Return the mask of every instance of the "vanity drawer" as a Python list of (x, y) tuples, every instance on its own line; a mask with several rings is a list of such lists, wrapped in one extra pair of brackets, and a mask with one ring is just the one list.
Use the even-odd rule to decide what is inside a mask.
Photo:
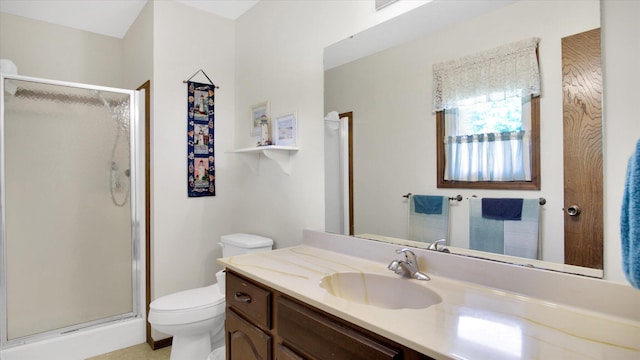
[(336, 322), (311, 308), (281, 296), (277, 298), (277, 312), (278, 335), (287, 343), (304, 352), (305, 358), (316, 359), (383, 360), (398, 360), (404, 358), (402, 350), (391, 345), (383, 343), (343, 323)]
[(231, 272), (226, 272), (226, 298), (227, 306), (231, 307), (239, 313), (245, 316), (257, 325), (271, 330), (271, 300), (272, 296), (271, 292)]

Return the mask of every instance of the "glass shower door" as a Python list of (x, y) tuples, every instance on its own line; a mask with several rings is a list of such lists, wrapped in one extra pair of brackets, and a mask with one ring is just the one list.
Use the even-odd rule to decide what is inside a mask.
[(19, 87), (14, 95), (4, 94), (2, 105), (2, 223), (3, 280), (2, 343), (23, 342), (36, 335), (61, 333), (137, 315), (135, 273), (135, 245), (137, 241), (133, 226), (132, 178), (134, 174), (131, 159), (134, 91), (88, 86), (17, 77), (9, 80)]

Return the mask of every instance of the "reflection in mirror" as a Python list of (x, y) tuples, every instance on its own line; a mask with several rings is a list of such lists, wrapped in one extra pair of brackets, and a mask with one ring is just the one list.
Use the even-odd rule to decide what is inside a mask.
[[(600, 27), (600, 3), (594, 0), (576, 1), (524, 1), (507, 2), (504, 6), (425, 33), (397, 46), (326, 69), (325, 74), (325, 111), (353, 112), (353, 159), (354, 231), (356, 235), (415, 246), (428, 246), (408, 240), (408, 200), (402, 196), (408, 193), (454, 197), (460, 193), (464, 200), (450, 203), (450, 229), (448, 243), (452, 252), (467, 254), (602, 278), (603, 270), (566, 265), (564, 249), (564, 184), (562, 152), (563, 146), (562, 38)], [(542, 185), (540, 191), (461, 189), (437, 189), (435, 117), (431, 107), (432, 93), (432, 66), (436, 63), (476, 53), (529, 37), (538, 37), (542, 93), (540, 99), (540, 148)], [(540, 260), (521, 260), (496, 254), (478, 253), (466, 249), (469, 243), (469, 199), (475, 196), (502, 198), (545, 198), (548, 203), (540, 208)], [(393, 26), (409, 25), (410, 21), (398, 18), (413, 16), (422, 11), (423, 22), (445, 16), (433, 12), (442, 9), (444, 2), (435, 1), (431, 9), (429, 3), (393, 20)], [(358, 35), (325, 49), (325, 57), (343, 51), (366, 34)], [(392, 27), (384, 30), (376, 29), (377, 33), (394, 33)], [(336, 64), (330, 59), (325, 59), (325, 64)], [(327, 198), (336, 195), (327, 191)]]

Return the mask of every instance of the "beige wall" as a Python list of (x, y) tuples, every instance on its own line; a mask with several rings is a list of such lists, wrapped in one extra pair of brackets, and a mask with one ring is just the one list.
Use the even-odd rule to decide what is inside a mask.
[[(222, 255), (218, 244), (221, 235), (245, 230), (244, 226), (234, 227), (237, 202), (233, 195), (243, 190), (234, 183), (230, 175), (231, 162), (225, 151), (233, 148), (235, 49), (234, 22), (175, 2), (155, 1), (153, 13), (153, 76), (152, 91), (154, 108), (153, 127), (153, 166), (151, 175), (153, 183), (153, 279), (152, 286), (154, 298), (176, 291), (210, 284), (215, 281), (215, 271), (221, 268), (214, 261)], [(193, 75), (200, 68), (220, 87), (216, 92), (215, 103), (216, 197), (187, 198), (186, 117), (186, 85), (182, 82)], [(199, 74), (192, 80), (204, 82), (208, 80)]]
[(19, 74), (48, 79), (115, 87), (123, 87), (123, 52), (121, 40), (115, 38), (78, 30), (0, 12), (0, 58), (9, 58), (17, 65)]
[(273, 162), (263, 159), (260, 164), (260, 175), (256, 176), (243, 164), (235, 160), (238, 190), (236, 228), (272, 237), (280, 249), (300, 243), (303, 228), (324, 229), (324, 162), (323, 49), (333, 43), (418, 5), (423, 2), (415, 1), (398, 3), (398, 7), (389, 7), (386, 11), (376, 12), (371, 2), (363, 1), (262, 1), (236, 21), (236, 105), (235, 146), (239, 148), (254, 146), (257, 139), (249, 136), (249, 111), (252, 104), (269, 100), (272, 117), (296, 111), (298, 120), (298, 144), (300, 151), (291, 156), (291, 175), (285, 176)]
[(153, 16), (154, 2), (148, 2), (129, 29), (122, 41), (123, 71), (123, 87), (133, 89), (138, 87), (148, 80), (151, 80), (153, 76), (154, 63), (153, 58), (153, 25), (154, 21)]

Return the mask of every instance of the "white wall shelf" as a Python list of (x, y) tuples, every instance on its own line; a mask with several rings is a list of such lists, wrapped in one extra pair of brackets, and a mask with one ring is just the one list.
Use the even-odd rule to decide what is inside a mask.
[(260, 161), (261, 155), (276, 162), (285, 174), (290, 175), (291, 170), (290, 157), (293, 152), (296, 152), (300, 149), (296, 147), (280, 146), (272, 145), (270, 146), (254, 147), (231, 150), (229, 153), (233, 153), (240, 154), (254, 173), (259, 175), (260, 171)]

